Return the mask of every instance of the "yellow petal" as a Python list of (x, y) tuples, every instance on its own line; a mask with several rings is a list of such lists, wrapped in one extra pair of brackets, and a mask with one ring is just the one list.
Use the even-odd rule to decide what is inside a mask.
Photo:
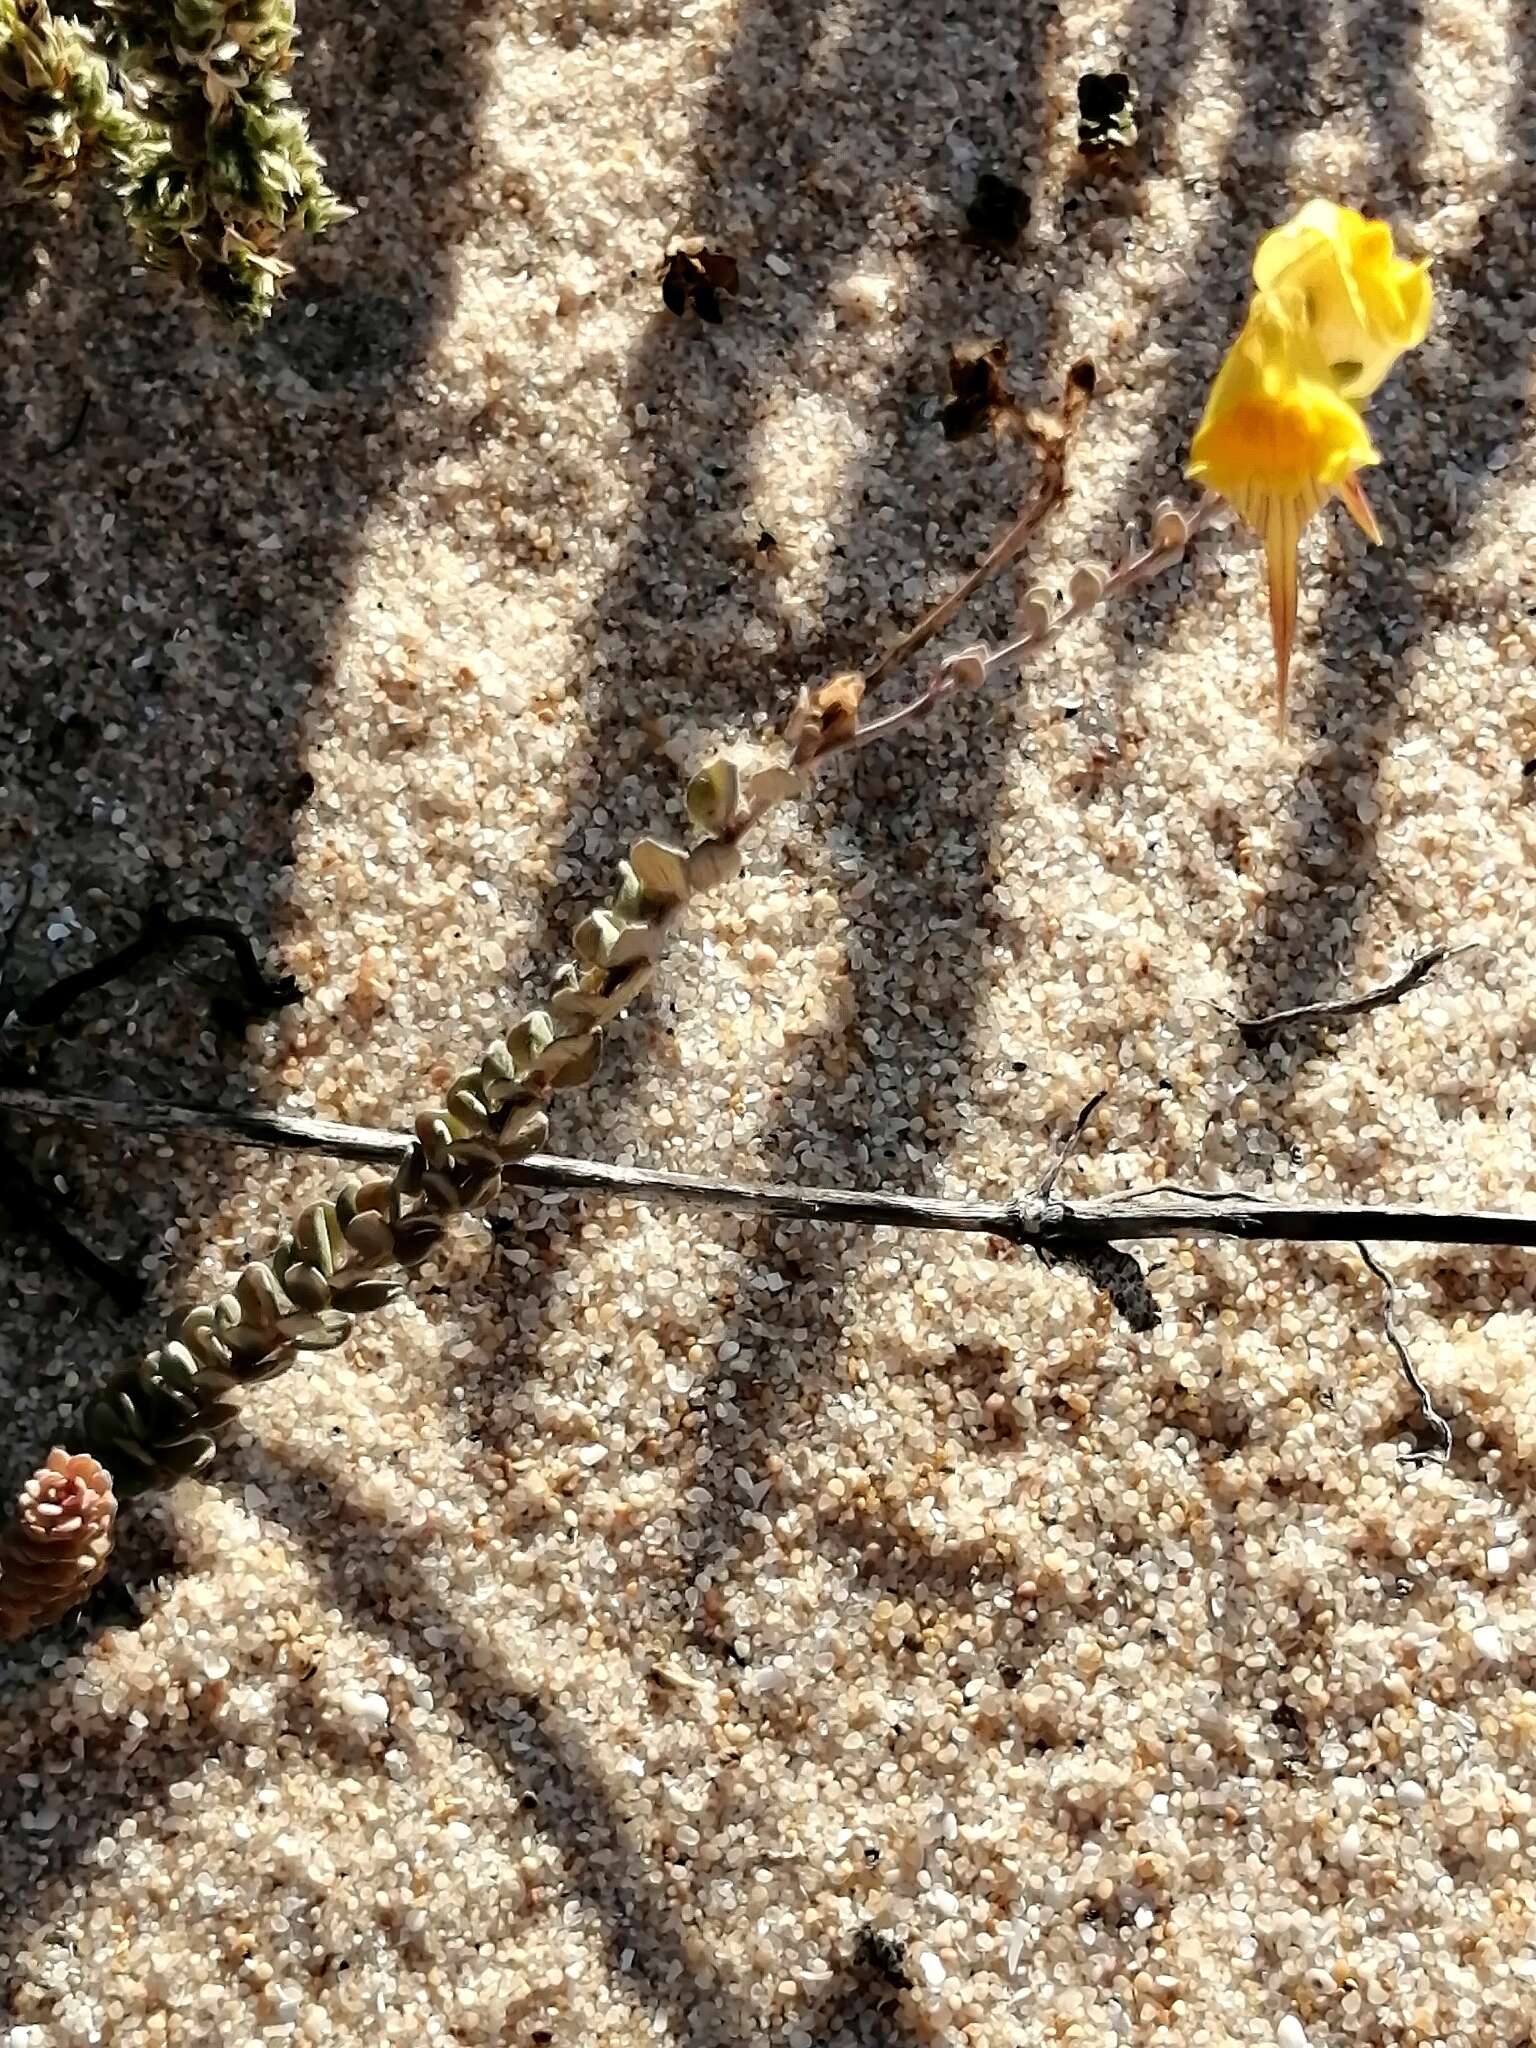
[(1397, 255), (1389, 226), (1327, 200), (1313, 200), (1262, 240), (1253, 260), (1255, 295), (1242, 331), (1223, 361), (1192, 442), (1186, 474), (1224, 497), (1264, 541), (1281, 723), (1285, 722), (1289, 667), (1296, 628), (1298, 539), (1308, 519), (1335, 494), (1373, 544), (1381, 535), (1359, 481), (1359, 471), (1379, 461), (1359, 409), (1390, 371), (1401, 353), (1425, 339), (1433, 307), (1427, 267)]
[(1251, 268), (1254, 282), (1261, 291), (1273, 289), (1283, 275), (1303, 257), (1313, 255), (1339, 238), (1339, 216), (1345, 211), (1327, 200), (1312, 200), (1289, 221), (1267, 234), (1258, 245)]
[(1254, 258), (1253, 275), (1260, 290), (1290, 303), (1307, 326), (1340, 394), (1358, 405), (1371, 395), (1390, 372), (1400, 354), (1424, 340), (1431, 313), (1432, 295), (1426, 267), (1396, 255), (1390, 227), (1327, 201), (1316, 200), (1303, 207), (1293, 220), (1264, 238)]
[(1358, 476), (1352, 475), (1336, 488), (1338, 496), (1357, 525), (1372, 545), (1381, 545), (1382, 536), (1373, 511), (1366, 497)]
[(1283, 732), (1288, 720), (1288, 681), (1297, 609), (1297, 561), (1300, 527), (1295, 504), (1279, 499), (1272, 503), (1263, 527), (1268, 578), (1269, 603), (1277, 682), (1277, 724)]
[(1262, 530), (1271, 499), (1303, 502), (1308, 517), (1352, 473), (1380, 460), (1358, 412), (1318, 378), (1298, 374), (1283, 312), (1261, 297), (1218, 375), (1192, 443), (1187, 475), (1221, 494), (1255, 530)]

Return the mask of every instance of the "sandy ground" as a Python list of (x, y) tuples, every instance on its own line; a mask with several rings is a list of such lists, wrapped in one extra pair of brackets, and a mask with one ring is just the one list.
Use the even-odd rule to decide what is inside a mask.
[[(1369, 553), (1337, 517), (1310, 538), (1291, 741), (1275, 739), (1257, 558), (1233, 537), (923, 740), (862, 761), (762, 839), (744, 880), (703, 906), (557, 1142), (591, 1156), (960, 1193), (1031, 1184), (1091, 1090), (1112, 1090), (1072, 1181), (1084, 1193), (1163, 1177), (1514, 1206), (1536, 1202), (1532, 538), (1536, 512), (1525, 404), (1536, 295), (1530, 227), (1536, 28), (1530, 5), (1264, 5), (482, 4), (305, 0), (302, 92), (356, 220), (315, 253), (271, 329), (237, 346), (135, 276), (105, 207), (64, 228), (13, 207), (4, 224), (0, 921), (35, 877), (15, 973), (29, 991), (126, 936), (145, 903), (237, 914), (305, 1001), (237, 1035), (213, 1026), (198, 975), (141, 974), (35, 1053), (49, 1082), (400, 1121), (518, 1013), (634, 831), (678, 823), (683, 768), (717, 739), (765, 736), (798, 686), (865, 656), (987, 544), (1027, 485), (1020, 453), (940, 434), (948, 344), (1002, 333), (1020, 389), (1044, 393), (1084, 350), (1102, 371), (1072, 499), (1034, 573), (1113, 555), (1176, 473), (1263, 228), (1318, 191), (1381, 211), (1436, 263), (1438, 325), (1374, 406), (1386, 547)], [(1134, 1338), (1078, 1278), (980, 1244), (514, 1202), (346, 1350), (261, 1392), (213, 1480), (134, 1512), (107, 1596), (3, 1665), (0, 1936), (11, 2048), (171, 2044), (1105, 2043), (1518, 2048), (1536, 2011), (1536, 1372), (1530, 1259), (1394, 1250), (1404, 1334), (1457, 1431), (1445, 1472), (1404, 1470), (1414, 1413), (1385, 1340), (1380, 1289), (1349, 1248), (1170, 1248), (1154, 1270), (1161, 1327)], [(150, 1275), (151, 1307), (127, 1318), (18, 1234), (0, 1240), (7, 1489), (79, 1394), (274, 1230), (322, 1171), (213, 1148), (68, 1139), (52, 1158), (91, 1240)], [(1365, 987), (1434, 940), (1483, 940), (1394, 1009), (1252, 1053), (1223, 1014)], [(1124, 56), (1150, 109), (1144, 167), (1126, 187), (1083, 187), (1074, 174), (1074, 79)], [(739, 257), (743, 288), (718, 329), (663, 313), (655, 274), (670, 237), (696, 231)], [(961, 215), (982, 170), (1017, 179), (1034, 212), (1014, 257), (967, 248)], [(965, 629), (1006, 631), (1006, 587)]]

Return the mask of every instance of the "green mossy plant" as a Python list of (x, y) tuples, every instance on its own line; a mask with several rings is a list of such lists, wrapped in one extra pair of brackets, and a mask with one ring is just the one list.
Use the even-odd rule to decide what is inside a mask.
[(44, 0), (0, 0), (0, 156), (13, 178), (30, 190), (64, 193), (95, 163), (113, 185), (144, 264), (192, 285), (237, 322), (265, 318), (293, 267), (285, 252), (296, 236), (323, 232), (350, 213), (325, 184), (322, 162), (287, 86), (296, 30), (291, 0), (104, 0), (102, 37), (53, 13)]

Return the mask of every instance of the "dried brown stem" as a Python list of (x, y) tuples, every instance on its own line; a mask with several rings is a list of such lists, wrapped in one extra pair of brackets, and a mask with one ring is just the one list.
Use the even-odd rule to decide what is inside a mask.
[[(801, 1221), (989, 1234), (1026, 1247), (1054, 1251), (1157, 1238), (1229, 1237), (1251, 1241), (1331, 1242), (1386, 1241), (1536, 1248), (1536, 1215), (1409, 1205), (1285, 1202), (1257, 1194), (1160, 1186), (1071, 1203), (1042, 1194), (1004, 1201), (950, 1200), (869, 1191), (808, 1189), (792, 1185), (715, 1178), (587, 1161), (540, 1153), (507, 1163), (504, 1180), (551, 1193), (574, 1193), (732, 1209)], [(150, 1134), (194, 1133), (205, 1139), (282, 1152), (304, 1152), (393, 1165), (408, 1157), (414, 1140), (407, 1134), (286, 1114), (47, 1094), (40, 1090), (0, 1085), (0, 1113)]]
[(1356, 996), (1330, 999), (1271, 1012), (1257, 1017), (1234, 1017), (1238, 1029), (1246, 1044), (1257, 1045), (1290, 1026), (1351, 1018), (1395, 1003), (1425, 980), (1444, 960), (1473, 949), (1478, 942), (1472, 941), (1457, 945), (1436, 945), (1412, 959), (1392, 980)]
[(1154, 543), (1100, 578), (1089, 576), (1058, 610), (1034, 621), (1024, 632), (995, 650), (978, 643), (946, 658), (917, 697), (882, 716), (865, 720), (818, 755), (817, 765), (844, 751), (886, 740), (922, 720), (953, 695), (978, 688), (1007, 660), (1039, 653), (1056, 640), (1072, 623), (1100, 604), (1160, 574), (1184, 557), (1189, 542), (1204, 528), (1219, 509), (1219, 501), (1209, 495), (1181, 516), (1176, 537)]
[(1041, 1201), (1048, 1201), (1052, 1195), (1059, 1176), (1072, 1157), (1094, 1113), (1107, 1097), (1108, 1091), (1101, 1088), (1093, 1094), (1080, 1110), (1069, 1133), (1060, 1146), (1056, 1156), (1041, 1182), (1039, 1193)]
[(1449, 1459), (1453, 1445), (1453, 1436), (1449, 1425), (1436, 1407), (1429, 1391), (1416, 1368), (1398, 1329), (1395, 1317), (1396, 1287), (1391, 1276), (1363, 1241), (1356, 1241), (1356, 1249), (1367, 1267), (1381, 1283), (1384, 1291), (1383, 1308), (1384, 1331), (1406, 1381), (1417, 1399), (1422, 1424), (1435, 1440), (1433, 1448), (1414, 1454), (1416, 1461), (1444, 1464)]
[(1035, 435), (1035, 444), (1041, 456), (1041, 471), (1030, 503), (959, 586), (936, 605), (864, 675), (866, 691), (872, 691), (942, 631), (972, 597), (995, 574), (1018, 556), (1049, 515), (1067, 497), (1066, 461), (1094, 388), (1094, 367), (1086, 359), (1074, 365), (1067, 378), (1059, 413), (1047, 432)]

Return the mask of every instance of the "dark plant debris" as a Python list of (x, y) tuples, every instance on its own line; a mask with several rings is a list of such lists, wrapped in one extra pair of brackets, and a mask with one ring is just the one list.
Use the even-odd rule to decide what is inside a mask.
[(77, 443), (83, 430), (92, 402), (93, 395), (90, 389), (86, 389), (81, 396), (72, 424), (58, 444), (43, 451), (50, 459), (68, 453)]
[(1009, 356), (1006, 342), (998, 338), (984, 338), (954, 346), (948, 358), (948, 374), (952, 395), (941, 415), (945, 438), (952, 441), (967, 438), (984, 430), (1022, 423), (1022, 410), (1002, 375)]
[(719, 294), (724, 292), (734, 296), (739, 292), (739, 272), (736, 260), (725, 252), (709, 249), (700, 242), (680, 246), (669, 254), (662, 273), (662, 296), (665, 307), (676, 316), (683, 316), (691, 305), (701, 319), (711, 324), (720, 324), (723, 316)]
[(60, 979), (17, 1011), (17, 1022), (26, 1029), (48, 1026), (60, 1021), (81, 997), (105, 986), (150, 959), (178, 952), (197, 939), (215, 939), (230, 948), (239, 979), (239, 1008), (245, 1017), (265, 1016), (300, 999), (302, 993), (292, 976), (268, 977), (248, 936), (231, 920), (210, 916), (170, 917), (159, 905), (150, 905), (138, 936), (116, 951)]
[(905, 1948), (900, 1940), (870, 1925), (865, 1925), (860, 1930), (856, 1941), (855, 1958), (858, 1964), (870, 1971), (894, 1989), (905, 1990), (912, 1988), (912, 1980), (906, 1966)]
[(967, 239), (977, 246), (1000, 252), (1011, 250), (1017, 245), (1030, 219), (1030, 203), (1027, 195), (1020, 187), (988, 171), (979, 177), (975, 194), (966, 210)]
[(32, 875), (29, 870), (24, 876), (18, 902), (11, 920), (0, 938), (0, 1023), (4, 1020), (9, 1008), (7, 997), (11, 965), (18, 936), (30, 908), (34, 884)]
[(1138, 137), (1136, 98), (1129, 76), (1121, 70), (1105, 74), (1085, 73), (1077, 83), (1078, 115), (1077, 150), (1092, 165), (1111, 165), (1126, 158), (1136, 145)]
[(128, 1315), (141, 1307), (145, 1296), (145, 1284), (135, 1273), (105, 1258), (76, 1234), (64, 1217), (59, 1202), (6, 1149), (0, 1137), (0, 1207), (16, 1230), (45, 1244), (64, 1264), (102, 1290), (119, 1311)]

